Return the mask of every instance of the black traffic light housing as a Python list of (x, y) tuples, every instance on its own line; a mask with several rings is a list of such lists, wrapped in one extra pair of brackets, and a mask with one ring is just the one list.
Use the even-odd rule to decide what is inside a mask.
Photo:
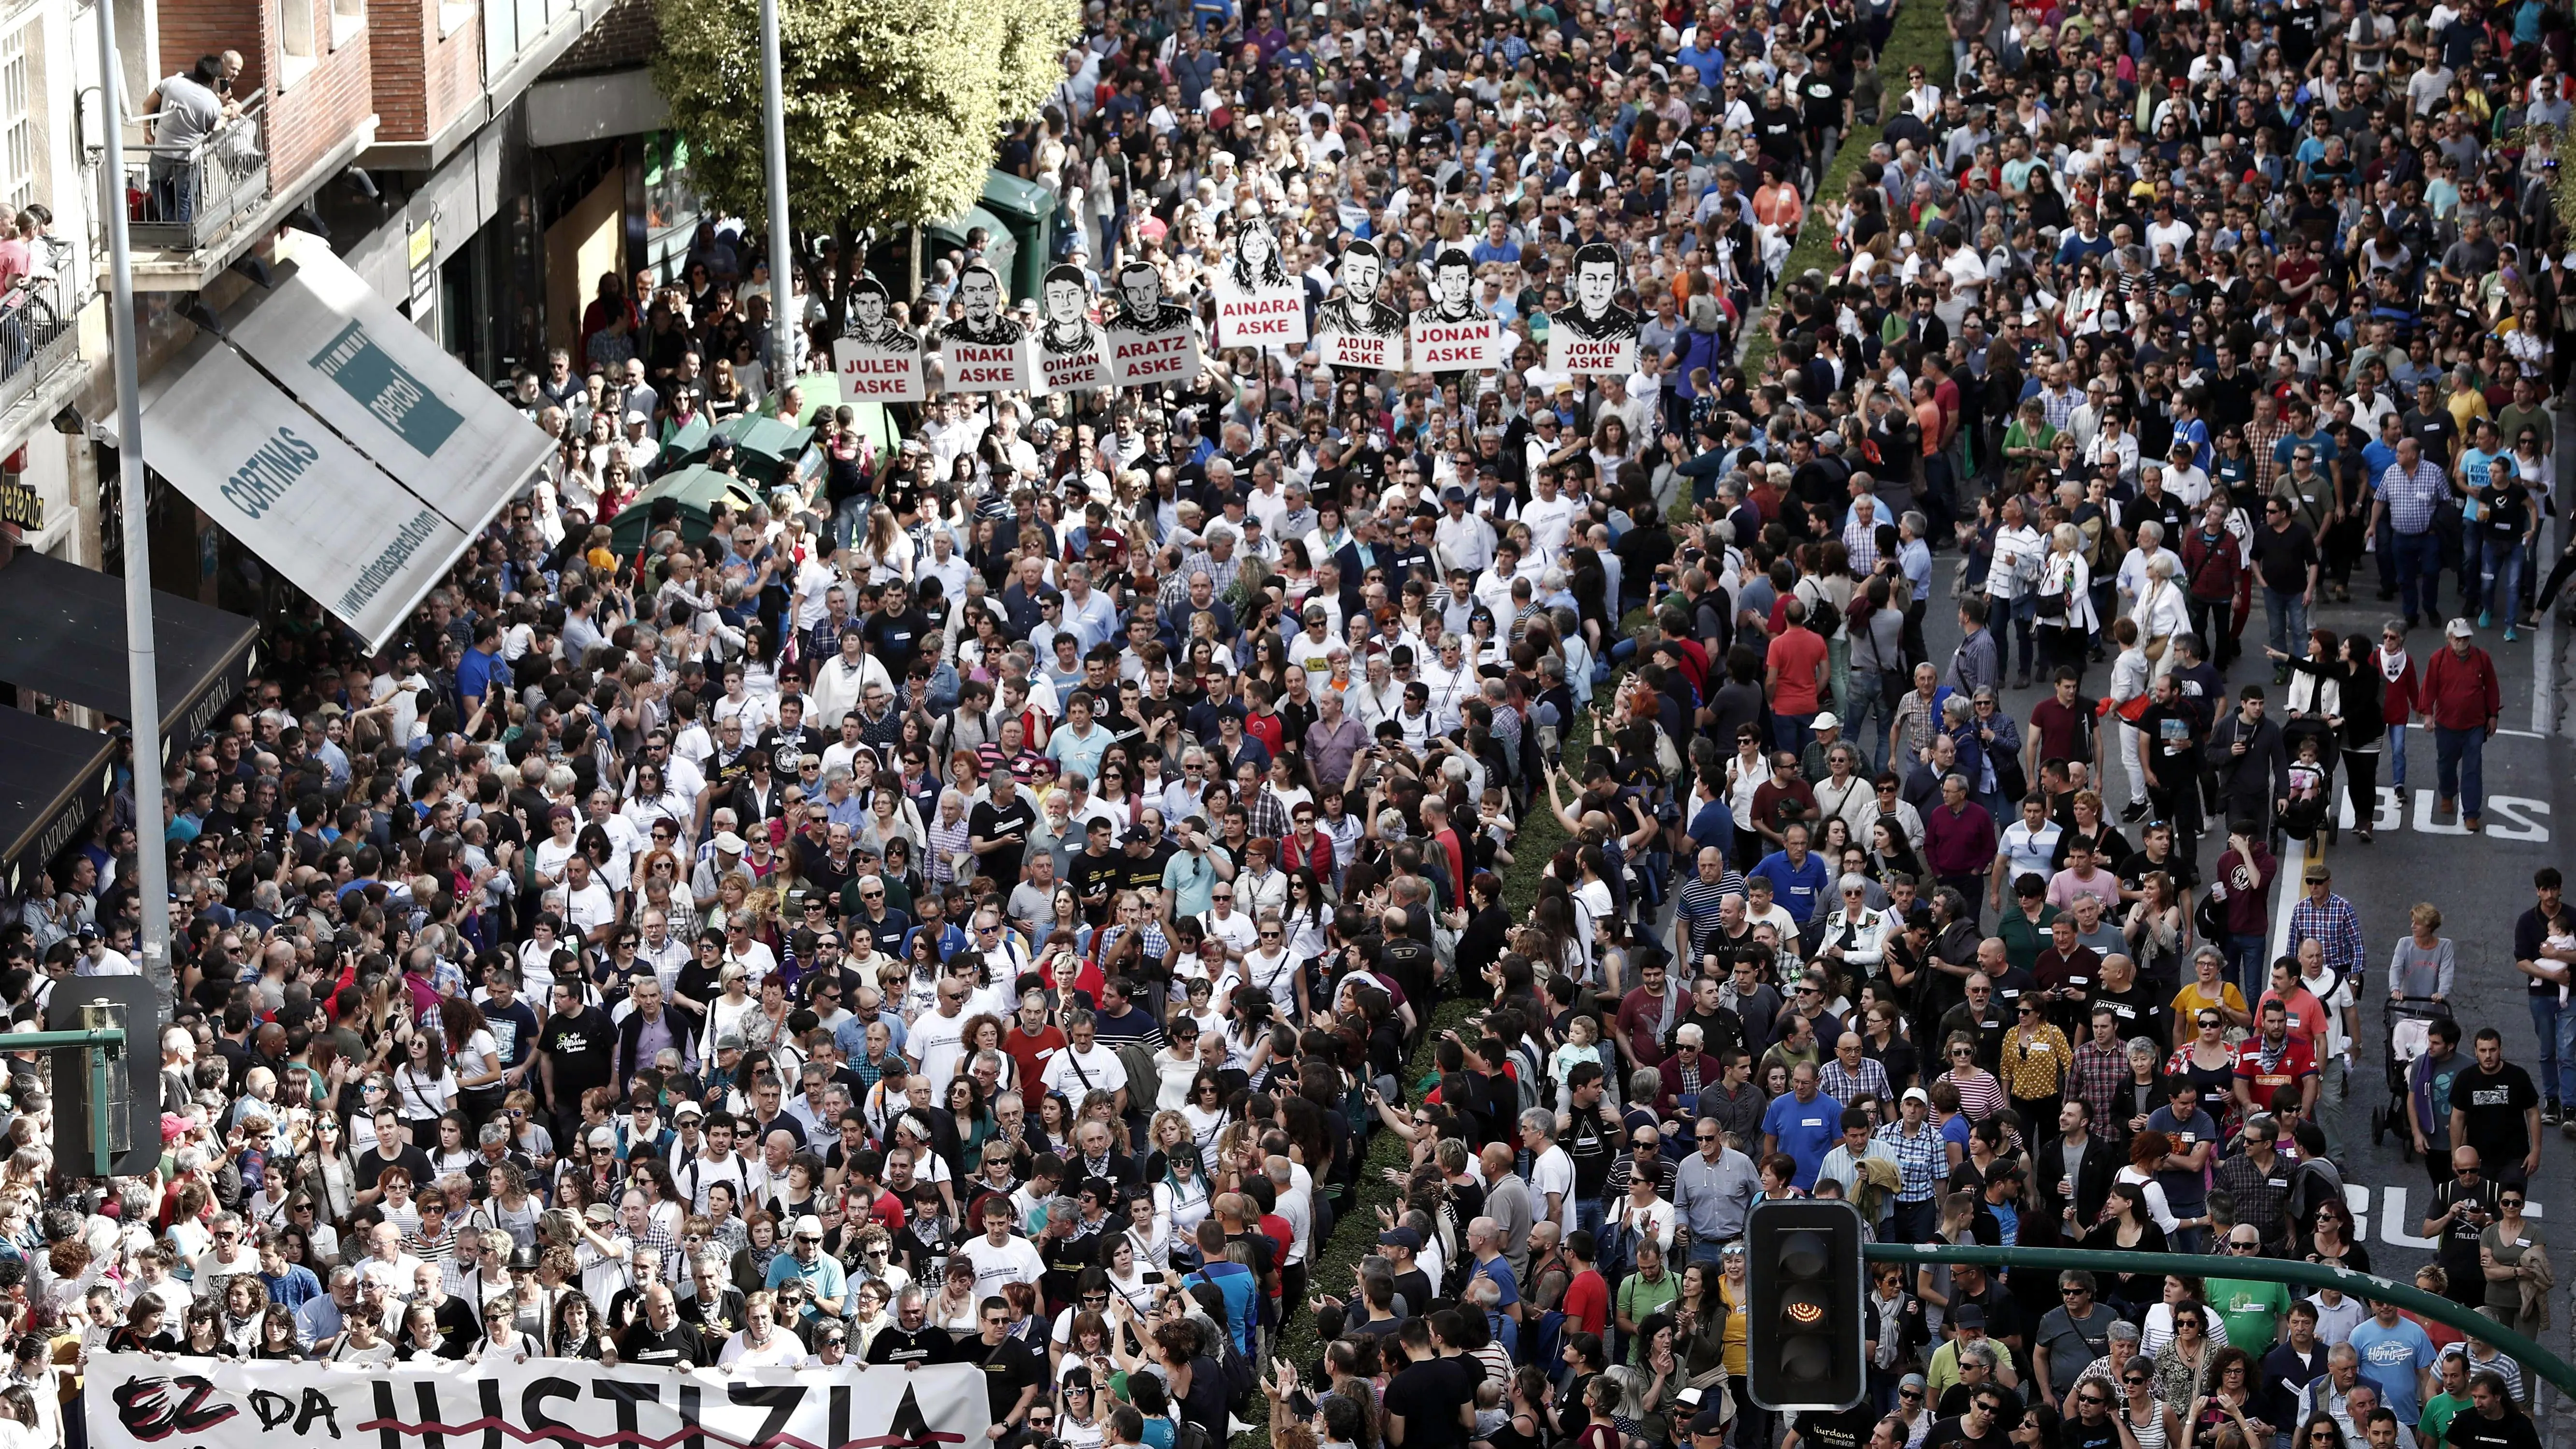
[(1747, 1303), (1748, 1393), (1763, 1409), (1840, 1411), (1858, 1404), (1866, 1393), (1863, 1222), (1854, 1206), (1837, 1198), (1763, 1202), (1752, 1207), (1747, 1222), (1748, 1264)]
[[(63, 1047), (51, 1049), (56, 1161), (72, 1176), (141, 1176), (154, 1170), (161, 1158), (160, 1035), (164, 1022), (155, 987), (140, 974), (64, 978), (48, 996), (45, 1028), (54, 1032), (89, 1029), (85, 1007), (103, 1004), (126, 1033), (125, 1045), (108, 1055), (108, 1090), (104, 1101), (94, 1094), (92, 1068), (97, 1048)], [(96, 1159), (94, 1114), (108, 1116), (109, 1155), (104, 1164)]]

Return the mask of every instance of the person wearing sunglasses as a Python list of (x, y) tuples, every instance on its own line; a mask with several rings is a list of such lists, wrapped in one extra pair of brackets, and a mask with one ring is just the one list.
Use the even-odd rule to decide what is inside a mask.
[(2079, 1392), (2095, 1394), (2106, 1414), (2110, 1395), (2107, 1386), (2078, 1384), (2084, 1369), (2109, 1352), (2111, 1326), (2123, 1321), (2118, 1312), (2098, 1299), (2096, 1279), (2089, 1272), (2069, 1271), (2058, 1274), (2059, 1304), (2042, 1316), (2032, 1340), (2032, 1378), (2040, 1401), (2063, 1414), (2076, 1407), (2068, 1400)]

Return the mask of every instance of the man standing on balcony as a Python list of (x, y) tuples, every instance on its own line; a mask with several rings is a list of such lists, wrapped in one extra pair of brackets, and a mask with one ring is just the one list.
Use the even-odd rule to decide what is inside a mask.
[(203, 55), (186, 74), (175, 74), (162, 81), (146, 99), (145, 111), (154, 117), (148, 132), (152, 149), (148, 174), (154, 211), (158, 219), (176, 223), (192, 222), (202, 161), (190, 152), (223, 123), (229, 108), (218, 92), (224, 81), (223, 61), (215, 55)]

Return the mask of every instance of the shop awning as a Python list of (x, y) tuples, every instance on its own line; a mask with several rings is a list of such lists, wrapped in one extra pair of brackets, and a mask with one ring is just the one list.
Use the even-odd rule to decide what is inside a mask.
[(35, 884), (35, 876), (53, 858), (79, 839), (110, 796), (116, 741), (110, 736), (11, 708), (0, 708), (0, 894), (17, 895)]
[[(0, 681), (127, 719), (132, 716), (126, 646), (124, 580), (22, 549), (0, 567), (0, 598), (10, 602), (0, 613)], [(244, 691), (258, 631), (254, 621), (157, 590), (152, 598), (161, 733), (166, 751), (200, 733)]]
[(280, 235), (272, 261), (273, 287), (253, 286), (222, 312), (220, 333), (202, 333), (144, 387), (142, 449), (145, 460), (263, 562), (315, 598), (375, 647), (382, 645), (506, 503), (521, 492), (553, 446), (549, 437), (393, 308), (317, 239), (291, 230)]

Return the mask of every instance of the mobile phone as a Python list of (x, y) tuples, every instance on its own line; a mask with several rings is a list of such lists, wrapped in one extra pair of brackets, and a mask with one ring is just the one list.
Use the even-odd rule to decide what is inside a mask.
[(1169, 1275), (1160, 1271), (1148, 1271), (1140, 1275), (1144, 1282), (1154, 1285), (1159, 1285), (1167, 1281)]

